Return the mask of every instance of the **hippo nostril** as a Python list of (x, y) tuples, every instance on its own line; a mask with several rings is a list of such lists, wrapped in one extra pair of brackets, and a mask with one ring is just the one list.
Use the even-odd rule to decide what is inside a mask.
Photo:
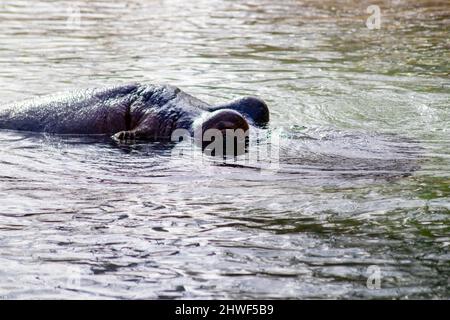
[(237, 111), (247, 119), (254, 125), (264, 127), (269, 121), (270, 115), (268, 107), (266, 103), (262, 99), (255, 97), (246, 97), (224, 104), (220, 105), (210, 108), (211, 111), (223, 110), (228, 109)]
[(247, 122), (240, 113), (236, 112), (238, 111), (224, 109), (226, 110), (221, 110), (212, 112), (210, 116), (203, 122), (202, 127), (203, 133), (207, 130), (214, 129), (218, 130), (231, 129), (235, 130), (240, 129), (246, 131), (250, 128)]
[(244, 131), (248, 129), (249, 128), (246, 128), (244, 124), (240, 123), (228, 122), (219, 122), (221, 123), (217, 124), (216, 129), (223, 131), (229, 129), (227, 130), (232, 130), (243, 129)]
[(246, 143), (249, 132), (249, 125), (242, 115), (236, 111), (227, 109), (215, 111), (209, 114), (207, 119), (201, 124), (201, 143), (203, 151), (215, 156), (230, 155), (237, 155), (245, 153), (246, 147)]

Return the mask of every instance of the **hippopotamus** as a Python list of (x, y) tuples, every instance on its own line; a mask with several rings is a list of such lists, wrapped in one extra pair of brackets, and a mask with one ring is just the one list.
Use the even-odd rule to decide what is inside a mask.
[(132, 140), (136, 139), (158, 141), (169, 140), (176, 129), (185, 129), (192, 135), (200, 129), (202, 133), (209, 129), (217, 129), (223, 133), (228, 129), (241, 129), (247, 133), (250, 126), (265, 126), (269, 120), (269, 111), (266, 103), (261, 99), (254, 97), (246, 97), (227, 103), (219, 105), (211, 105), (184, 92), (175, 86), (133, 83), (129, 84), (97, 89), (89, 89), (68, 93), (48, 95), (29, 100), (5, 105), (0, 107), (0, 129), (5, 129), (60, 134), (109, 135), (118, 140)]

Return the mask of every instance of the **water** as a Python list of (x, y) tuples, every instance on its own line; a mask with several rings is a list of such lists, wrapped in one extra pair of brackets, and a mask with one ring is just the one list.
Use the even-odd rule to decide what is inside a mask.
[[(35, 1), (13, 0), (0, 2), (0, 77), (2, 102), (14, 101), (46, 93), (134, 81), (173, 84), (213, 104), (244, 95), (259, 95), (271, 105), (271, 134), (286, 137), (276, 143), (279, 148), (279, 168), (270, 169), (270, 164), (278, 158), (270, 156), (254, 163), (223, 163), (214, 159), (200, 160), (197, 152), (159, 144), (117, 145), (107, 139), (64, 137), (0, 131), (0, 298), (350, 298), (449, 298), (450, 252), (450, 146), (449, 141), (450, 101), (449, 61), (450, 7), (447, 1), (381, 1), (381, 30), (368, 30), (365, 25), (367, 3), (347, 1), (131, 1)], [(381, 272), (380, 289), (367, 288), (367, 279), (375, 269)], [(269, 145), (263, 140), (256, 149)]]

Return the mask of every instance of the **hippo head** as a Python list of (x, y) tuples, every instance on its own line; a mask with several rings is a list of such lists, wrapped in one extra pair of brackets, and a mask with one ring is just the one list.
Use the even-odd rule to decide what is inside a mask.
[(245, 98), (238, 99), (228, 103), (212, 107), (210, 110), (213, 111), (218, 110), (229, 109), (237, 111), (247, 119), (255, 126), (265, 126), (269, 121), (269, 110), (267, 105), (262, 99), (255, 97), (243, 97)]
[(234, 110), (226, 109), (222, 109), (209, 113), (194, 126), (194, 137), (197, 143), (201, 146), (203, 151), (207, 154), (215, 156), (237, 156), (245, 153), (248, 141), (249, 131), (249, 124), (241, 114)]

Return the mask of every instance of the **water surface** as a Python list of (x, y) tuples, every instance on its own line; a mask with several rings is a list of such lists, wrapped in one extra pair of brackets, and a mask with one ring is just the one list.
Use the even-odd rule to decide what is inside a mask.
[[(211, 103), (221, 103), (243, 95), (257, 95), (267, 100), (271, 110), (271, 134), (284, 137), (276, 143), (280, 155), (264, 157), (255, 162), (226, 162), (198, 157), (198, 150), (159, 144), (118, 145), (108, 139), (54, 136), (0, 131), (0, 298), (39, 298), (449, 298), (450, 250), (450, 146), (449, 133), (450, 111), (450, 6), (447, 1), (380, 1), (382, 21), (380, 30), (369, 30), (365, 24), (369, 2), (349, 1), (202, 1), (39, 1), (9, 0), (0, 3), (0, 78), (2, 102), (14, 101), (52, 92), (135, 81), (173, 84)], [(366, 287), (369, 266), (377, 266), (381, 273), (381, 288), (373, 290)], [(263, 139), (253, 150), (265, 149), (271, 142)]]

